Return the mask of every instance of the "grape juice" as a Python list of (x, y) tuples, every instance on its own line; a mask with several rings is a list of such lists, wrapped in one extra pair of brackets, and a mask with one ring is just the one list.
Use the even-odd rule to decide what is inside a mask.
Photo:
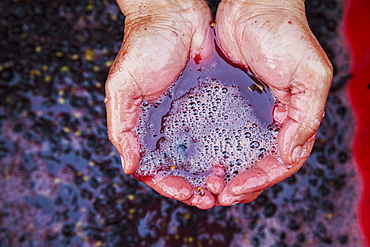
[[(139, 179), (149, 177), (155, 181), (168, 176), (179, 176), (184, 178), (194, 186), (203, 186), (206, 178), (217, 170), (219, 176), (223, 177), (226, 184), (238, 174), (254, 166), (259, 160), (268, 155), (277, 155), (277, 135), (279, 128), (274, 122), (272, 115), (275, 99), (269, 89), (248, 71), (242, 69), (226, 60), (219, 50), (215, 50), (213, 58), (208, 61), (202, 61), (198, 64), (195, 60), (190, 60), (182, 74), (178, 79), (160, 99), (152, 102), (144, 101), (142, 105), (142, 111), (137, 132), (141, 147), (141, 159), (139, 167), (135, 175)], [(223, 172), (219, 174), (220, 168)]]

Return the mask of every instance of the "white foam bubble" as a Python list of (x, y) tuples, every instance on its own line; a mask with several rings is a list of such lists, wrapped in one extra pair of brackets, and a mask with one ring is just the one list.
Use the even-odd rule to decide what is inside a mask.
[[(205, 179), (212, 171), (213, 166), (223, 166), (226, 172), (224, 179), (226, 184), (239, 173), (251, 168), (260, 160), (267, 155), (277, 155), (277, 126), (269, 126), (265, 123), (260, 122), (253, 113), (253, 109), (242, 96), (237, 86), (228, 86), (214, 79), (199, 80), (198, 85), (180, 98), (173, 101), (170, 110), (162, 120), (162, 127), (161, 132), (163, 136), (157, 145), (157, 149), (152, 151), (144, 150), (142, 159), (137, 174), (144, 176), (155, 175), (155, 180), (172, 175), (179, 176), (185, 178), (194, 186), (204, 186)], [(143, 114), (139, 127), (141, 135), (145, 135), (144, 127), (146, 123), (147, 114)], [(163, 97), (160, 102), (152, 103), (143, 107), (143, 113), (163, 101)]]

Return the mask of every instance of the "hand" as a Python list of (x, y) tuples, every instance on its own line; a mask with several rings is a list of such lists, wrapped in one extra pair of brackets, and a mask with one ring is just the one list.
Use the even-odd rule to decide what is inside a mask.
[(295, 173), (301, 167), (311, 151), (315, 138), (315, 134), (323, 116), (325, 103), (332, 78), (332, 67), (325, 53), (310, 30), (306, 19), (303, 0), (224, 0), (219, 4), (216, 20), (217, 27), (216, 31), (221, 47), (231, 60), (248, 68), (265, 83), (269, 85), (276, 98), (281, 104), (277, 106), (274, 112), (274, 118), (282, 124), (278, 137), (278, 144), (280, 156), (285, 165), (281, 164), (273, 157), (266, 158), (259, 162), (256, 167), (238, 175), (229, 183), (218, 197), (218, 202), (222, 205), (229, 205), (241, 202), (249, 202), (253, 200), (265, 189)]
[[(189, 55), (193, 57), (197, 55), (204, 58), (211, 52), (206, 49), (213, 46), (205, 44), (212, 41), (209, 31), (209, 23), (213, 20), (206, 2), (197, 0), (146, 0), (119, 0), (118, 3), (123, 13), (126, 17), (124, 38), (122, 46), (111, 69), (106, 85), (106, 99), (108, 130), (109, 137), (121, 156), (124, 172), (128, 174), (135, 173), (140, 161), (140, 149), (137, 137), (133, 130), (138, 124), (141, 104), (143, 100), (154, 100), (161, 96), (178, 77), (186, 65)], [(176, 199), (201, 208), (209, 208), (214, 206), (215, 198), (208, 190), (203, 197), (198, 196), (188, 181), (179, 177), (167, 177), (156, 183), (151, 180), (145, 182), (151, 187), (164, 196)]]

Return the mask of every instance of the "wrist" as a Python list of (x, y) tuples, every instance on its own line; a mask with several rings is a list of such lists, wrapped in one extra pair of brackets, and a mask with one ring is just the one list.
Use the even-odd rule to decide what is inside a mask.
[(223, 0), (220, 2), (225, 3), (227, 3), (235, 6), (236, 8), (241, 9), (259, 10), (260, 9), (265, 10), (269, 10), (269, 11), (278, 9), (289, 10), (303, 10), (304, 12), (304, 4), (305, 0)]
[(122, 12), (126, 17), (131, 17), (132, 20), (136, 18), (162, 15), (165, 16), (173, 13), (178, 14), (184, 14), (202, 9), (208, 6), (204, 0), (117, 0), (118, 5), (119, 5)]

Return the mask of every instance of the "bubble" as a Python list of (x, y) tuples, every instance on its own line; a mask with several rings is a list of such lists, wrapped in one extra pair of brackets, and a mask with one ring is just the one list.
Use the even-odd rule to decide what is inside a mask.
[(241, 164), (242, 166), (242, 160), (241, 159), (237, 159), (236, 161), (236, 165), (240, 166)]
[(205, 192), (203, 188), (201, 187), (197, 187), (197, 191), (198, 195), (203, 196), (205, 195)]
[(250, 147), (253, 148), (258, 148), (260, 145), (260, 143), (256, 141), (252, 141), (250, 144)]
[[(156, 180), (169, 176), (179, 176), (184, 178), (197, 188), (203, 188), (207, 174), (211, 174), (214, 166), (223, 164), (225, 171), (223, 178), (226, 183), (230, 182), (235, 176), (254, 166), (259, 160), (267, 155), (276, 155), (277, 136), (278, 128), (271, 123), (264, 125), (253, 113), (253, 109), (243, 97), (239, 88), (227, 85), (213, 78), (200, 80), (198, 84), (179, 97), (175, 97), (169, 101), (165, 100), (165, 96), (159, 101), (142, 103), (142, 111), (137, 132), (142, 148), (142, 157), (137, 174), (141, 176), (154, 176)], [(155, 133), (158, 137), (151, 139), (153, 143), (150, 148), (147, 147), (148, 133)], [(151, 120), (152, 124), (148, 125)]]
[(229, 159), (230, 155), (229, 153), (225, 151), (224, 153), (223, 151), (223, 158), (227, 159), (228, 157)]

